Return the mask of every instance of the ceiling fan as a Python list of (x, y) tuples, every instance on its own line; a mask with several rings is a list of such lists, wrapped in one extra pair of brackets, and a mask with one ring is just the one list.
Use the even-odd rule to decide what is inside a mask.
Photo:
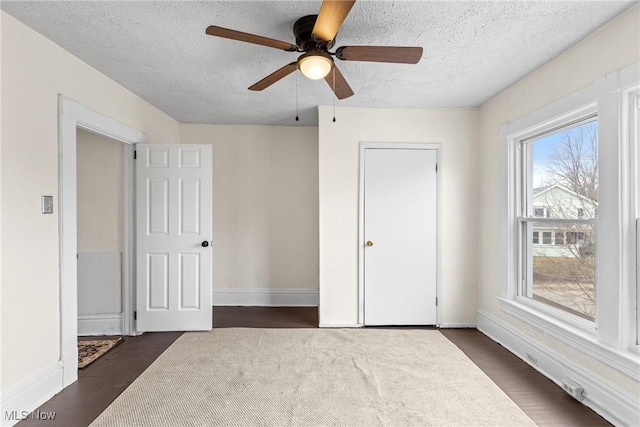
[(298, 69), (308, 78), (316, 80), (324, 78), (339, 100), (353, 96), (353, 91), (334, 63), (333, 57), (346, 61), (362, 61), (416, 64), (421, 58), (423, 51), (422, 47), (362, 46), (344, 46), (337, 48), (335, 52), (329, 52), (335, 43), (335, 38), (341, 26), (354, 4), (355, 0), (348, 1), (338, 0), (324, 0), (318, 15), (303, 16), (294, 23), (293, 30), (296, 40), (295, 44), (216, 26), (209, 26), (206, 30), (206, 34), (265, 46), (292, 52), (303, 53), (297, 60), (288, 64), (247, 88), (254, 91), (261, 91)]

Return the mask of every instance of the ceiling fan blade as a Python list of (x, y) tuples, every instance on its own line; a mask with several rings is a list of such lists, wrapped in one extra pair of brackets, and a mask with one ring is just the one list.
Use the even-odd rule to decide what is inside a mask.
[(400, 63), (414, 64), (418, 63), (421, 58), (423, 51), (423, 47), (401, 47), (379, 46), (344, 46), (336, 49), (336, 57), (342, 60), (351, 61), (366, 61), (377, 62)]
[(279, 69), (256, 83), (248, 88), (249, 90), (256, 91), (261, 91), (293, 72), (297, 70), (297, 62), (292, 62)]
[(322, 4), (315, 24), (312, 33), (317, 39), (327, 42), (332, 41), (335, 37), (346, 17), (355, 3), (355, 0), (346, 1), (342, 0), (324, 0)]
[[(355, 94), (344, 77), (334, 63), (333, 68), (325, 78), (327, 82), (336, 95), (338, 99), (342, 100), (351, 96)], [(335, 91), (334, 88), (334, 71), (335, 73)]]
[(206, 34), (219, 37), (240, 41), (251, 43), (288, 51), (298, 51), (298, 47), (296, 45), (286, 42), (273, 39), (252, 34), (215, 26), (209, 26), (206, 30)]

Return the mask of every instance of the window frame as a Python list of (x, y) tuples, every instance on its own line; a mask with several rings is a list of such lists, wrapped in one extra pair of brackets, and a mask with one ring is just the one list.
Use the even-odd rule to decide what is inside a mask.
[[(499, 134), (501, 145), (501, 233), (500, 237), (501, 265), (500, 307), (503, 312), (531, 325), (563, 343), (581, 351), (632, 378), (636, 378), (640, 363), (637, 356), (640, 352), (640, 322), (637, 317), (640, 300), (635, 270), (636, 262), (636, 233), (633, 214), (638, 215), (640, 203), (632, 193), (640, 187), (637, 177), (632, 183), (632, 173), (640, 163), (640, 156), (630, 142), (629, 109), (624, 105), (630, 101), (627, 94), (640, 88), (640, 64), (636, 63), (603, 77), (587, 87), (502, 127)], [(591, 115), (598, 117), (600, 199), (598, 208), (597, 247), (598, 254), (596, 300), (596, 324), (518, 295), (518, 281), (523, 248), (519, 246), (519, 225), (518, 216), (523, 189), (518, 179), (522, 174), (518, 142), (574, 123)], [(630, 156), (629, 150), (635, 150), (636, 156)]]
[[(520, 196), (516, 203), (516, 212), (518, 224), (518, 245), (521, 249), (518, 260), (519, 264), (516, 293), (517, 300), (524, 304), (529, 304), (533, 301), (532, 309), (540, 309), (540, 305), (546, 305), (545, 312), (562, 321), (567, 321), (580, 328), (588, 330), (597, 327), (597, 310), (594, 322), (581, 317), (568, 310), (533, 300), (533, 233), (533, 224), (586, 224), (595, 226), (595, 244), (598, 248), (598, 218), (553, 218), (553, 206), (536, 207), (533, 201), (535, 195), (533, 191), (533, 152), (535, 141), (543, 137), (592, 122), (598, 121), (597, 106), (595, 104), (560, 117), (548, 123), (542, 123), (523, 131), (513, 138), (512, 144), (516, 144), (518, 168), (519, 174), (515, 176), (516, 184), (520, 189)], [(540, 231), (537, 245), (554, 248), (557, 244), (555, 231)], [(543, 217), (536, 216), (536, 209), (544, 209)], [(598, 287), (597, 270), (596, 272), (596, 293)], [(596, 250), (596, 261), (598, 255)]]
[(640, 85), (628, 89), (622, 93), (623, 101), (622, 109), (623, 113), (623, 137), (628, 138), (629, 156), (629, 172), (630, 176), (629, 195), (630, 218), (636, 229), (631, 229), (629, 246), (631, 250), (629, 257), (630, 270), (636, 269), (630, 275), (636, 274), (631, 280), (635, 279), (636, 306), (635, 311), (635, 325), (636, 331), (634, 352), (640, 355), (640, 231), (640, 118)]
[[(523, 264), (528, 248), (524, 244), (522, 218), (521, 214), (529, 209), (528, 204), (533, 208), (532, 202), (527, 200), (526, 186), (532, 178), (532, 174), (528, 173), (524, 150), (528, 148), (522, 142), (598, 117), (598, 104), (592, 100), (596, 87), (591, 87), (581, 93), (565, 105), (558, 106), (548, 113), (543, 110), (538, 114), (528, 116), (501, 129), (508, 154), (507, 160), (510, 171), (507, 181), (510, 186), (507, 218), (508, 230), (509, 248), (505, 257), (509, 262), (507, 284), (503, 289), (501, 297), (503, 310), (522, 318), (529, 320), (531, 315), (537, 315), (573, 332), (592, 337), (596, 336), (596, 328), (594, 323), (532, 299), (532, 295), (523, 295), (528, 291), (523, 286), (524, 274), (531, 274), (531, 269)], [(531, 218), (532, 221), (546, 222), (559, 220), (546, 217), (547, 208), (543, 218)], [(544, 244), (544, 237), (540, 235), (539, 244)]]

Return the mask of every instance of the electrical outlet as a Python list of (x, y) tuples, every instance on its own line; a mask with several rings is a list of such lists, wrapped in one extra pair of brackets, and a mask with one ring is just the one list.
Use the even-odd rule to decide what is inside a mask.
[(51, 196), (42, 196), (41, 200), (42, 206), (42, 213), (45, 214), (52, 214), (53, 212), (53, 197)]
[(578, 383), (572, 379), (567, 377), (567, 378), (562, 379), (562, 386), (565, 391), (577, 400), (582, 401), (584, 398), (584, 388)]

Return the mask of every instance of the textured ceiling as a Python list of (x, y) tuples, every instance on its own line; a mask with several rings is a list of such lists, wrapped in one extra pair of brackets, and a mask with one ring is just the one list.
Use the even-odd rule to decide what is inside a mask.
[[(0, 8), (181, 122), (188, 123), (311, 125), (317, 124), (316, 106), (333, 104), (333, 95), (325, 81), (310, 81), (297, 72), (261, 92), (248, 92), (247, 87), (284, 65), (295, 60), (297, 54), (205, 35), (206, 26), (217, 25), (294, 43), (292, 25), (298, 18), (319, 11), (320, 1), (287, 1), (111, 2), (93, 1), (57, 2), (19, 2), (1, 1)], [(526, 75), (555, 57), (637, 2), (529, 1), (454, 2), (414, 1), (357, 1), (337, 37), (336, 47), (343, 45), (407, 45), (424, 47), (424, 56), (418, 65), (405, 65), (336, 61), (355, 93), (353, 97), (336, 103), (341, 106), (390, 108), (477, 107)], [(300, 122), (294, 122), (296, 108), (296, 81), (299, 95)]]

